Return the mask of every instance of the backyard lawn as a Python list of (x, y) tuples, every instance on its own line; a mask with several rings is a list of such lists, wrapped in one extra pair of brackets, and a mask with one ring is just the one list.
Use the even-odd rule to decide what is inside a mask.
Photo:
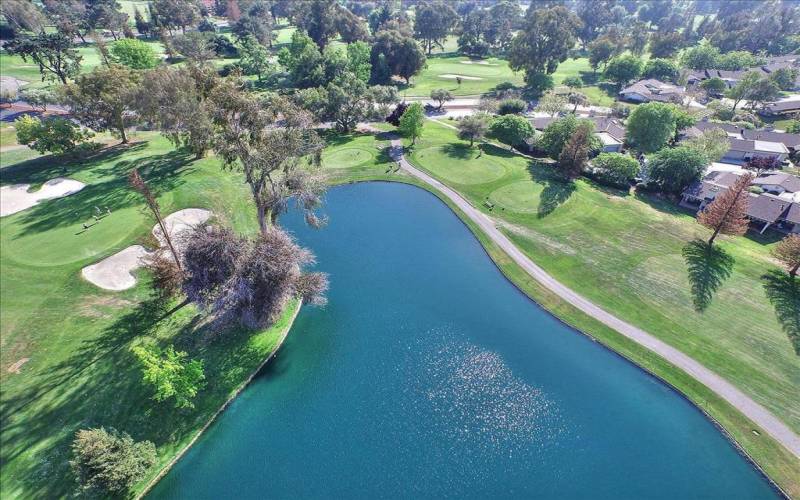
[[(68, 496), (75, 486), (68, 471), (69, 445), (77, 429), (99, 426), (114, 427), (156, 444), (161, 465), (166, 462), (181, 448), (272, 350), (290, 319), (291, 307), (279, 323), (255, 335), (233, 330), (212, 335), (194, 306), (188, 305), (171, 312), (176, 302), (165, 303), (152, 295), (146, 275), (138, 272), (139, 284), (123, 292), (106, 292), (81, 279), (80, 269), (133, 244), (151, 244), (149, 232), (154, 223), (126, 182), (125, 172), (136, 165), (158, 193), (163, 214), (190, 207), (208, 208), (243, 232), (255, 230), (255, 219), (249, 196), (237, 173), (223, 172), (215, 158), (193, 161), (192, 157), (175, 151), (166, 140), (153, 134), (139, 134), (129, 147), (109, 147), (95, 157), (82, 161), (66, 161), (48, 156), (26, 161), (25, 149), (2, 154), (1, 185), (28, 183), (36, 186), (53, 177), (65, 175), (88, 184), (80, 193), (45, 202), (0, 220), (0, 292), (2, 296), (0, 365), (2, 429), (0, 498), (52, 498)], [(171, 344), (204, 361), (208, 387), (199, 393), (194, 410), (184, 411), (150, 401), (151, 390), (141, 385), (141, 374), (129, 347), (144, 341)], [(108, 207), (112, 213), (86, 232), (81, 231), (81, 223), (91, 221), (95, 206)]]

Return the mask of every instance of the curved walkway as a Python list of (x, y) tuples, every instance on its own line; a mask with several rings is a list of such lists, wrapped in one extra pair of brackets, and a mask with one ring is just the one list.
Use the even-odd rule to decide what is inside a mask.
[(796, 456), (800, 458), (800, 437), (765, 408), (742, 392), (730, 383), (689, 356), (635, 326), (620, 319), (596, 305), (555, 279), (520, 251), (495, 225), (493, 220), (473, 206), (455, 191), (409, 163), (404, 157), (401, 139), (391, 139), (394, 158), (407, 173), (433, 187), (457, 206), (471, 220), (480, 227), (484, 233), (533, 278), (564, 300), (583, 312), (630, 339), (652, 351), (684, 371), (720, 396), (746, 416)]

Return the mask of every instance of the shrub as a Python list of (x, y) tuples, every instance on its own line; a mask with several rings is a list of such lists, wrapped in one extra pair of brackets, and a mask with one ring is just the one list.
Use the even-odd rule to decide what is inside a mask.
[(636, 177), (639, 171), (640, 166), (638, 161), (630, 156), (618, 153), (600, 153), (592, 162), (592, 175), (600, 182), (609, 185), (623, 187), (628, 185), (629, 181)]
[(533, 136), (534, 130), (529, 121), (524, 117), (517, 115), (504, 115), (494, 119), (489, 129), (491, 136), (500, 141), (513, 147), (523, 144), (525, 140)]
[(135, 69), (149, 69), (154, 67), (158, 64), (158, 60), (152, 48), (146, 43), (136, 39), (125, 38), (114, 43), (111, 47), (111, 51), (114, 61), (123, 65)]
[(58, 97), (56, 93), (47, 89), (24, 89), (22, 92), (20, 97), (35, 109), (38, 108), (44, 113), (47, 109), (48, 105), (54, 104), (58, 102)]
[(136, 442), (126, 433), (119, 433), (113, 429), (106, 431), (103, 427), (96, 429), (86, 429), (78, 431), (72, 445), (73, 459), (70, 464), (82, 490), (97, 493), (103, 496), (122, 494), (143, 477), (147, 470), (156, 463), (156, 450), (154, 444), (148, 441)]
[(518, 114), (523, 113), (527, 107), (525, 102), (520, 99), (515, 99), (506, 99), (501, 101), (498, 106), (497, 113), (501, 115)]
[(690, 184), (700, 178), (708, 163), (706, 156), (702, 153), (690, 148), (681, 146), (679, 147), (663, 149), (655, 153), (648, 158), (647, 170), (650, 181), (659, 186), (663, 192), (675, 194), (679, 193)]
[(94, 135), (90, 130), (84, 129), (69, 120), (62, 118), (52, 118), (43, 120), (26, 114), (14, 121), (18, 143), (23, 144), (41, 153), (63, 154), (73, 152), (79, 143), (86, 141)]
[(153, 399), (160, 402), (169, 399), (174, 399), (175, 408), (194, 408), (193, 400), (199, 390), (205, 386), (205, 379), (202, 360), (188, 359), (187, 352), (177, 352), (172, 345), (163, 350), (153, 345), (148, 346), (135, 346), (132, 350), (141, 366), (145, 383), (153, 387), (155, 391)]
[(674, 81), (678, 78), (679, 72), (679, 68), (675, 62), (667, 59), (663, 59), (655, 58), (656, 59), (651, 59), (645, 64), (642, 76), (645, 78), (651, 78), (663, 81)]
[(568, 77), (563, 79), (562, 84), (568, 87), (573, 88), (577, 88), (581, 87), (585, 84), (580, 77), (576, 76), (571, 76), (573, 77)]

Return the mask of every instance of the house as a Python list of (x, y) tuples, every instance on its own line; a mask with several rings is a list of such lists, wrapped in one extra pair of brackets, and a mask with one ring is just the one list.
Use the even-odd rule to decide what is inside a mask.
[(767, 104), (759, 112), (759, 113), (770, 116), (783, 115), (800, 112), (800, 97), (794, 95), (792, 98)]
[[(695, 85), (707, 79), (714, 78), (719, 78), (726, 82), (729, 88), (735, 86), (742, 78), (747, 73), (753, 71), (758, 73), (762, 76), (767, 76), (771, 73), (779, 69), (786, 68), (794, 68), (800, 70), (800, 56), (795, 54), (789, 54), (789, 55), (770, 57), (764, 65), (735, 71), (711, 69), (703, 70), (687, 70), (686, 75), (688, 85)], [(800, 90), (800, 72), (799, 70), (793, 87), (787, 90)]]
[[(748, 206), (746, 212), (747, 217), (754, 223), (760, 226), (759, 232), (763, 234), (770, 226), (787, 233), (800, 233), (800, 178), (784, 173), (765, 173), (755, 178), (751, 184), (766, 191), (760, 194), (749, 193)], [(735, 172), (721, 171), (712, 171), (701, 180), (687, 187), (682, 194), (681, 205), (700, 212), (719, 195), (735, 183), (740, 174)]]
[[(590, 117), (582, 118), (593, 121), (595, 125), (594, 135), (601, 141), (603, 152), (621, 152), (625, 141), (625, 128), (621, 121), (614, 118), (597, 116), (599, 117)], [(557, 118), (547, 117), (541, 117), (532, 119), (532, 124), (536, 130), (540, 131), (544, 129)]]
[(800, 146), (800, 135), (774, 132), (775, 131), (745, 129), (729, 123), (720, 123), (703, 120), (686, 130), (682, 134), (684, 138), (698, 136), (707, 130), (718, 128), (726, 132), (730, 143), (730, 147), (723, 157), (724, 161), (739, 163), (743, 163), (753, 158), (760, 157), (774, 157), (778, 162), (782, 162)]
[(635, 83), (619, 92), (619, 99), (634, 102), (649, 102), (654, 101), (658, 102), (681, 103), (685, 100), (685, 88), (653, 79), (646, 79)]

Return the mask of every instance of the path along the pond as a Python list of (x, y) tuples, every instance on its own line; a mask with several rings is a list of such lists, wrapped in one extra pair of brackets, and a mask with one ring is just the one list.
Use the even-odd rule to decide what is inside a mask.
[[(407, 173), (429, 185), (452, 202), (516, 263), (538, 282), (567, 302), (593, 318), (662, 357), (700, 382), (720, 396), (746, 416), (796, 456), (800, 458), (800, 437), (765, 408), (739, 390), (730, 383), (692, 358), (637, 327), (620, 319), (596, 305), (555, 279), (520, 251), (496, 226), (494, 221), (472, 205), (455, 191), (412, 165), (404, 158), (402, 142), (398, 137), (391, 140), (393, 157)], [(377, 130), (365, 127), (373, 131)]]

